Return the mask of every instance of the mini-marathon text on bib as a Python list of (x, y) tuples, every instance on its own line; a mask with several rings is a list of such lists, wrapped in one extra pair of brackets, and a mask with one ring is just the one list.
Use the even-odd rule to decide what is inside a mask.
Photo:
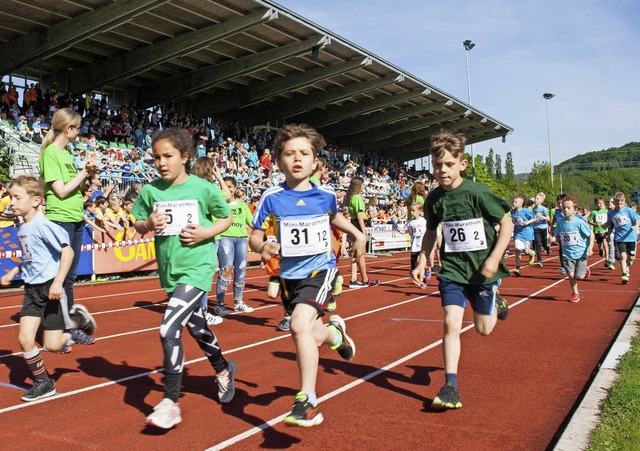
[(575, 232), (560, 232), (560, 237), (561, 245), (564, 246), (570, 246), (577, 245), (581, 244), (581, 241), (580, 236), (578, 232), (574, 231)]
[(464, 252), (477, 251), (487, 249), (487, 243), (484, 226), (482, 218), (476, 218), (467, 220), (443, 222), (443, 236), (445, 240), (445, 252), (451, 253), (458, 252)]
[(179, 201), (163, 201), (154, 203), (154, 209), (167, 215), (167, 221), (164, 228), (160, 231), (156, 231), (156, 236), (163, 236), (178, 235), (189, 224), (199, 225), (198, 200), (181, 200)]
[(330, 251), (331, 235), (329, 219), (327, 215), (310, 218), (284, 218), (279, 221), (280, 231), (280, 254), (284, 257), (289, 257), (310, 256)]

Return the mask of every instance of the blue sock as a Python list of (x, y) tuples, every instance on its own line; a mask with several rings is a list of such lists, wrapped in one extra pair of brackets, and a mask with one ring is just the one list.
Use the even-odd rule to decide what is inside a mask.
[(457, 374), (453, 373), (446, 373), (445, 375), (446, 383), (450, 384), (451, 386), (457, 390)]

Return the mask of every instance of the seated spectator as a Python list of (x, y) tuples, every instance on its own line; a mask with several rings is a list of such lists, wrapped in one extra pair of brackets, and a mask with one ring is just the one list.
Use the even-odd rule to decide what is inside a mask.
[(31, 140), (33, 136), (33, 132), (29, 127), (28, 125), (26, 116), (22, 115), (20, 117), (19, 115), (19, 120), (17, 123), (17, 129), (20, 135), (23, 140), (27, 141)]

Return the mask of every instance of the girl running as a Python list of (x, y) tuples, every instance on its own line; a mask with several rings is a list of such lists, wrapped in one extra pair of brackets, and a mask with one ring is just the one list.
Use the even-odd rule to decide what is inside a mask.
[[(154, 133), (152, 143), (154, 162), (161, 178), (144, 186), (134, 205), (132, 212), (136, 219), (135, 228), (141, 235), (154, 231), (159, 275), (161, 284), (170, 297), (160, 328), (160, 335), (164, 353), (164, 398), (147, 418), (147, 424), (168, 430), (182, 421), (180, 408), (178, 403), (184, 364), (184, 353), (181, 337), (184, 325), (204, 352), (216, 373), (219, 399), (221, 403), (230, 403), (235, 393), (236, 364), (224, 359), (216, 337), (209, 329), (200, 300), (210, 291), (216, 264), (211, 255), (214, 251), (214, 236), (221, 233), (229, 227), (232, 221), (229, 207), (221, 195), (209, 182), (188, 174), (189, 157), (194, 153), (191, 137), (185, 129), (168, 128)], [(213, 224), (210, 219), (211, 215), (219, 219)]]

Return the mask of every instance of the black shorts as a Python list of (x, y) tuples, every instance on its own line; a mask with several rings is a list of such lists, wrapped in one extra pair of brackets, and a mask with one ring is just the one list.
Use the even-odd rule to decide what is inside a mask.
[(331, 295), (338, 273), (336, 268), (314, 272), (308, 277), (304, 279), (285, 279), (281, 278), (281, 285), (282, 291), (281, 295), (284, 307), (287, 315), (291, 315), (296, 304), (300, 303), (310, 305), (318, 311), (318, 317), (324, 316), (324, 310)]
[(598, 245), (600, 245), (604, 242), (606, 242), (608, 237), (608, 233), (604, 232), (600, 233), (595, 233), (595, 240)]
[(635, 240), (634, 242), (615, 242), (616, 248), (619, 254), (626, 253), (627, 253), (628, 257), (632, 257), (631, 258), (635, 257), (636, 251), (636, 244)]
[(417, 268), (419, 262), (419, 258), (421, 251), (417, 252), (411, 252), (411, 270), (413, 270)]
[(22, 308), (20, 315), (22, 317), (37, 317), (42, 319), (42, 326), (44, 330), (65, 330), (65, 321), (61, 301), (55, 300), (50, 300), (48, 297), (49, 289), (53, 280), (39, 284), (25, 284), (25, 295)]

